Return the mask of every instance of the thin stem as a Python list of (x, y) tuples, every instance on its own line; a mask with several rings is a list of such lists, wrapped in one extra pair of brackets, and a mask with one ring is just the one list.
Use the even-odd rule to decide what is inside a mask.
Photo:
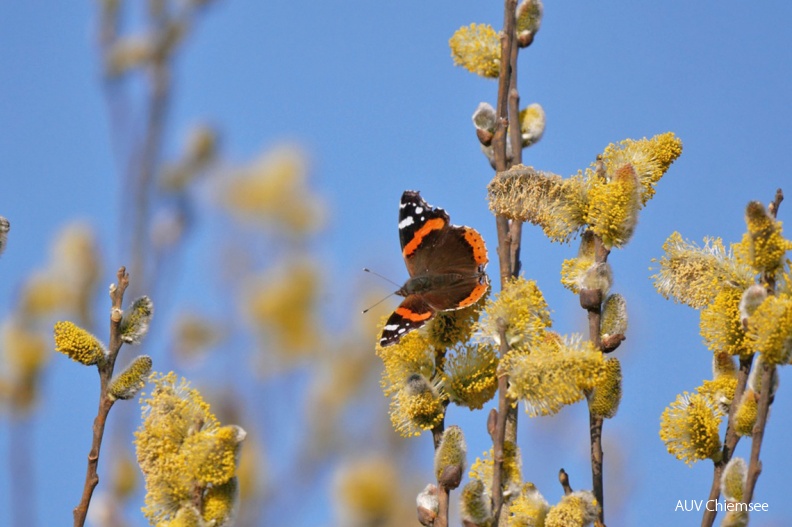
[[(499, 76), (497, 107), (498, 120), (493, 139), (495, 168), (498, 173), (509, 168), (510, 161), (507, 156), (507, 129), (511, 126), (512, 155), (520, 159), (521, 143), (515, 143), (515, 128), (519, 139), (518, 113), (513, 109), (520, 103), (516, 88), (516, 61), (518, 53), (516, 39), (516, 0), (505, 0), (504, 5), (504, 22), (501, 37), (501, 57), (509, 57), (508, 61), (502, 60)], [(492, 435), (493, 441), (493, 469), (492, 492), (493, 527), (498, 527), (500, 512), (503, 505), (503, 474), (504, 444), (507, 439), (507, 428), (512, 441), (516, 440), (516, 409), (508, 395), (508, 376), (502, 373), (498, 378), (498, 410)], [(521, 228), (510, 224), (509, 220), (501, 216), (496, 216), (501, 289), (506, 287), (509, 280), (519, 272), (519, 252)], [(504, 356), (509, 349), (505, 334), (505, 328), (499, 326), (500, 338), (500, 356)], [(510, 421), (512, 426), (506, 427)]]
[[(602, 445), (602, 432), (604, 419), (593, 414), (589, 408), (590, 447), (592, 478), (592, 491), (600, 506), (599, 513), (599, 523), (604, 526), (604, 471), (603, 467), (604, 461), (604, 455)], [(589, 338), (596, 349), (601, 349), (601, 307), (603, 299), (601, 291), (581, 290), (581, 302), (588, 311)], [(594, 235), (595, 259), (595, 264), (606, 264), (610, 250), (604, 246), (600, 237)]]
[(747, 478), (743, 495), (743, 503), (750, 504), (752, 499), (756, 484), (759, 476), (762, 470), (762, 464), (759, 458), (767, 421), (771, 399), (772, 380), (775, 374), (775, 366), (762, 362), (761, 367), (761, 391), (758, 404), (756, 422), (752, 431), (752, 442), (750, 460), (747, 473)]
[[(450, 489), (442, 485), (438, 484), (437, 496), (438, 500), (438, 510), (437, 515), (434, 521), (434, 527), (447, 527), (449, 520), (449, 507)], [(433, 445), (436, 452), (441, 442), (445, 427), (445, 414), (440, 421), (432, 430)], [(445, 350), (440, 350), (435, 356), (435, 367), (436, 371), (443, 371), (445, 360)], [(448, 406), (447, 399), (444, 403), (444, 407)]]
[[(727, 426), (721, 458), (714, 464), (713, 477), (709, 497), (710, 501), (716, 500), (720, 497), (721, 477), (725, 468), (732, 456), (740, 438), (737, 434), (734, 427), (735, 414), (744, 394), (753, 361), (753, 355), (741, 360), (734, 397), (731, 404)], [(771, 400), (770, 387), (775, 368), (768, 365), (763, 365), (762, 378), (762, 390), (758, 404), (757, 413), (757, 419), (752, 434), (752, 444), (746, 486), (744, 490), (744, 503), (750, 503), (756, 483), (761, 472), (761, 463), (759, 456)], [(783, 191), (779, 187), (776, 191), (773, 201), (768, 205), (768, 212), (776, 219), (778, 210), (784, 198)], [(713, 527), (717, 512), (714, 508), (705, 510), (701, 523), (701, 527)], [(771, 295), (775, 293), (775, 276), (765, 274), (763, 281), (767, 286)]]
[[(513, 408), (512, 400), (507, 396), (508, 384), (508, 375), (501, 373), (498, 377), (498, 408), (495, 427), (492, 434), (493, 444), (493, 470), (492, 493), (493, 526), (497, 527), (503, 503), (503, 475), (504, 445), (506, 441), (506, 434), (508, 415)], [(500, 341), (500, 352), (501, 356), (505, 355), (509, 349), (506, 338), (506, 327), (500, 319), (498, 325)], [(512, 428), (516, 435), (516, 426)]]
[(132, 257), (131, 270), (136, 279), (136, 291), (146, 290), (149, 280), (146, 265), (150, 252), (149, 234), (152, 200), (153, 182), (159, 160), (163, 134), (170, 97), (170, 87), (168, 64), (163, 59), (153, 65), (150, 82), (150, 96), (147, 112), (147, 124), (138, 162), (139, 171), (135, 180), (134, 201), (135, 205), (133, 226), (134, 224), (131, 252)]
[[(734, 420), (736, 412), (745, 390), (750, 372), (753, 359), (753, 354), (745, 359), (740, 359), (740, 366), (737, 377), (737, 384), (730, 409), (729, 415), (722, 453), (720, 460), (714, 463), (713, 477), (708, 501), (715, 501), (720, 497), (721, 477), (724, 469), (733, 454), (740, 437), (735, 431)], [(717, 512), (716, 507), (710, 508), (706, 508), (702, 520), (701, 527), (713, 527)]]
[(101, 447), (108, 415), (115, 401), (108, 397), (107, 388), (113, 373), (115, 361), (122, 344), (120, 331), (121, 309), (124, 293), (129, 283), (125, 268), (121, 267), (117, 274), (117, 283), (111, 291), (111, 297), (112, 305), (110, 321), (110, 334), (109, 351), (105, 360), (98, 365), (100, 381), (100, 391), (98, 409), (94, 422), (91, 448), (89, 452), (84, 487), (80, 502), (73, 511), (74, 527), (82, 527), (85, 523), (89, 506), (94, 491), (99, 481), (98, 472), (98, 465)]

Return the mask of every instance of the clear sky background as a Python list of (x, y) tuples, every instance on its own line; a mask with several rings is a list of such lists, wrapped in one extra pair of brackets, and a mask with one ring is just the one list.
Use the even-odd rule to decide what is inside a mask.
[[(659, 297), (649, 280), (651, 260), (660, 256), (662, 242), (676, 229), (691, 241), (719, 235), (728, 243), (738, 241), (744, 231), (743, 211), (748, 200), (770, 201), (779, 186), (792, 195), (788, 156), (792, 137), (792, 70), (791, 3), (590, 1), (546, 2), (544, 23), (533, 45), (520, 54), (519, 85), (523, 105), (538, 101), (548, 114), (544, 139), (524, 153), (525, 164), (567, 176), (589, 165), (610, 142), (674, 131), (684, 142), (684, 152), (659, 184), (629, 245), (611, 254), (616, 290), (626, 296), (631, 322), (626, 341), (618, 351), (624, 369), (624, 397), (618, 416), (605, 424), (606, 500), (608, 525), (698, 525), (701, 514), (673, 512), (678, 500), (706, 499), (711, 479), (711, 463), (702, 462), (690, 468), (666, 453), (658, 434), (660, 413), (681, 391), (690, 391), (711, 375), (711, 358), (698, 333), (698, 312)], [(475, 22), (501, 27), (502, 4), (476, 1), (308, 2), (223, 0), (212, 6), (196, 26), (178, 61), (167, 152), (178, 152), (184, 134), (195, 121), (210, 120), (222, 130), (224, 154), (232, 161), (249, 161), (263, 148), (286, 139), (302, 144), (311, 157), (313, 182), (328, 204), (330, 222), (316, 243), (329, 284), (325, 299), (328, 318), (356, 316), (352, 290), (362, 282), (360, 268), (371, 267), (399, 282), (407, 276), (399, 252), (396, 222), (399, 196), (404, 189), (419, 189), (428, 201), (449, 211), (453, 222), (477, 227), (495, 253), (495, 223), (484, 201), (491, 170), (478, 145), (469, 116), (482, 100), (495, 104), (496, 84), (453, 66), (447, 42), (456, 28)], [(0, 213), (12, 223), (8, 249), (0, 261), (0, 316), (7, 316), (21, 280), (47, 260), (50, 242), (64, 223), (81, 218), (96, 227), (107, 263), (107, 284), (119, 262), (118, 225), (119, 184), (100, 81), (94, 2), (0, 2)], [(95, 411), (95, 378), (74, 386), (73, 364), (59, 356), (49, 367), (46, 389), (33, 431), (40, 525), (69, 525), (83, 475), (90, 423)], [(587, 414), (582, 406), (564, 410), (558, 419), (521, 420), (519, 436), (524, 452), (524, 473), (553, 503), (561, 496), (556, 470), (565, 467), (575, 488), (589, 488)], [(770, 511), (752, 516), (752, 527), (792, 526), (789, 490), (792, 396), (784, 368), (761, 454), (765, 464), (755, 495)], [(558, 283), (561, 261), (575, 254), (576, 246), (550, 244), (537, 228), (528, 226), (524, 236), (524, 275), (537, 280), (554, 312), (554, 327), (562, 333), (584, 330), (586, 319), (575, 298)], [(452, 409), (448, 421), (471, 429), (471, 457), (488, 448), (482, 416)], [(0, 471), (0, 522), (5, 526), (9, 480), (7, 471)], [(330, 513), (321, 499), (305, 525), (328, 525)], [(204, 255), (196, 249), (183, 279), (202, 272)], [(778, 218), (790, 225), (792, 202), (783, 203)], [(7, 457), (6, 425), (0, 426), (0, 448)], [(174, 295), (194, 296), (189, 287), (174, 287)], [(749, 441), (742, 441), (737, 454), (747, 458)], [(423, 463), (429, 466), (431, 451), (426, 441)]]

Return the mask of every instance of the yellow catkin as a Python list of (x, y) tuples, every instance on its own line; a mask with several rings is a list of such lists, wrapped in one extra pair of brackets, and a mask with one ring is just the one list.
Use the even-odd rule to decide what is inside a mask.
[(97, 338), (87, 331), (68, 321), (63, 321), (55, 323), (54, 330), (55, 350), (60, 352), (66, 355), (74, 361), (87, 365), (92, 365), (104, 359), (106, 353), (103, 345)]
[(686, 392), (681, 395), (662, 413), (661, 420), (660, 436), (666, 445), (668, 452), (689, 465), (701, 459), (714, 458), (719, 454), (721, 445), (719, 435), (719, 427), (722, 415), (718, 408), (711, 401), (708, 397), (696, 393), (692, 394)]
[(486, 78), (497, 78), (500, 72), (501, 60), (501, 47), (499, 35), (489, 24), (474, 24), (462, 27), (456, 31), (449, 41), (452, 56), (455, 64), (463, 67), (469, 71)]

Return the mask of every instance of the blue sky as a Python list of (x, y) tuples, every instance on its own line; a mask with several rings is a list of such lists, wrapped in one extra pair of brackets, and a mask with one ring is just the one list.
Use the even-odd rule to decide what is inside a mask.
[[(692, 390), (710, 375), (710, 353), (701, 345), (696, 311), (660, 298), (651, 287), (649, 266), (671, 231), (700, 242), (705, 235), (738, 242), (744, 230), (743, 211), (748, 200), (770, 201), (776, 189), (792, 182), (783, 160), (792, 138), (792, 42), (788, 28), (792, 7), (788, 2), (578, 2), (547, 2), (542, 30), (520, 59), (519, 86), (523, 103), (540, 102), (548, 115), (544, 139), (524, 153), (524, 163), (566, 176), (586, 167), (610, 142), (674, 131), (684, 142), (684, 153), (661, 182), (656, 196), (642, 213), (636, 235), (626, 248), (611, 254), (617, 290), (626, 296), (631, 319), (628, 339), (618, 351), (625, 373), (624, 398), (618, 417), (605, 425), (607, 488), (620, 488), (622, 499), (611, 493), (608, 515), (614, 525), (686, 525), (700, 522), (699, 514), (673, 513), (677, 500), (702, 499), (708, 492), (712, 468), (703, 462), (690, 469), (667, 454), (657, 435), (660, 412), (683, 390)], [(455, 223), (477, 227), (494, 252), (496, 227), (485, 203), (485, 187), (492, 175), (475, 137), (469, 117), (480, 101), (494, 102), (497, 85), (453, 66), (446, 42), (456, 28), (475, 22), (500, 26), (503, 11), (498, 2), (456, 1), (350, 2), (265, 2), (228, 0), (213, 5), (195, 27), (176, 66), (175, 97), (165, 150), (176, 153), (190, 124), (208, 119), (222, 129), (224, 156), (242, 163), (269, 145), (286, 140), (300, 142), (311, 156), (313, 181), (327, 201), (331, 220), (316, 244), (331, 285), (326, 298), (328, 314), (349, 312), (361, 267), (371, 267), (399, 281), (406, 276), (399, 253), (396, 225), (398, 199), (404, 189), (418, 189), (430, 203), (447, 209)], [(119, 265), (117, 164), (113, 156), (95, 41), (95, 3), (2, 2), (0, 12), (0, 213), (12, 223), (9, 248), (0, 260), (0, 316), (9, 314), (19, 282), (47, 259), (48, 244), (65, 222), (82, 218), (96, 227), (110, 270)], [(71, 421), (92, 419), (95, 386), (72, 388), (68, 361), (54, 360), (48, 373), (46, 403), (35, 425), (36, 478), (47, 498), (38, 498), (41, 525), (65, 524), (75, 498), (57, 482), (61, 474), (82, 473), (88, 437), (58, 429)], [(588, 487), (586, 418), (582, 408), (572, 408), (560, 420), (521, 420), (526, 475), (554, 502), (561, 493), (554, 476), (563, 465), (576, 488)], [(792, 517), (786, 490), (792, 462), (786, 442), (792, 401), (784, 370), (763, 447), (764, 468), (755, 499), (769, 503), (769, 512), (751, 518), (755, 526), (790, 525)], [(523, 266), (526, 276), (537, 280), (554, 312), (555, 327), (562, 332), (582, 331), (585, 321), (576, 299), (558, 283), (560, 266), (577, 248), (549, 243), (536, 228), (525, 228)], [(478, 423), (466, 410), (451, 413), (450, 420)], [(471, 438), (471, 453), (485, 450), (487, 437)], [(785, 202), (778, 217), (789, 223), (791, 203)], [(5, 473), (0, 478), (0, 496), (11, 483)], [(0, 427), (0, 448), (7, 449), (7, 433)], [(175, 287), (175, 293), (189, 295), (188, 287)], [(747, 456), (746, 444), (741, 444), (737, 455)]]

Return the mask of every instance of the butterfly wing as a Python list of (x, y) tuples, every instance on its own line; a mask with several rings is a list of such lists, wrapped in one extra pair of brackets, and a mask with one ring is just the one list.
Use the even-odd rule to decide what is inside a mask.
[(429, 276), (438, 276), (438, 287), (431, 289), (423, 294), (424, 300), (438, 311), (464, 308), (478, 301), (488, 291), (489, 283), (485, 270), (488, 259), (486, 247), (480, 234), (473, 228), (461, 226), (451, 226), (442, 233), (428, 258), (415, 263), (424, 268), (421, 272)]
[(401, 303), (388, 319), (383, 329), (380, 340), (380, 346), (385, 347), (392, 345), (398, 342), (402, 336), (408, 332), (421, 327), (433, 316), (435, 312), (429, 304), (419, 295), (409, 295)]
[(432, 248), (437, 246), (442, 235), (449, 225), (449, 217), (443, 208), (434, 208), (428, 204), (417, 191), (405, 191), (401, 199), (399, 215), (399, 233), (402, 252), (409, 273), (411, 277), (424, 272), (428, 261), (434, 254)]
[(458, 309), (469, 306), (479, 300), (487, 291), (489, 282), (484, 270), (488, 261), (487, 251), (483, 239), (475, 229), (451, 225), (449, 216), (444, 209), (431, 207), (416, 191), (405, 191), (401, 199), (399, 217), (399, 233), (402, 252), (411, 280), (417, 277), (426, 281), (419, 294), (410, 289), (404, 300), (389, 318), (381, 334), (380, 345), (384, 347), (397, 343), (404, 334), (422, 326), (438, 311)]

